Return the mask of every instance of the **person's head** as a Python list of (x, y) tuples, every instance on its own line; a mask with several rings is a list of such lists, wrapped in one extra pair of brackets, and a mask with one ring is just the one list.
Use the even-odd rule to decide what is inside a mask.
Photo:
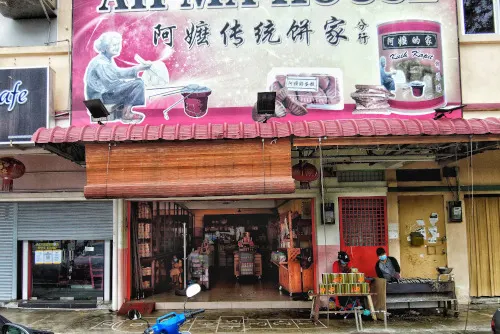
[(122, 37), (119, 33), (115, 32), (104, 32), (94, 43), (94, 47), (95, 51), (104, 55), (110, 57), (118, 56), (121, 52), (122, 46)]
[(343, 251), (339, 251), (338, 254), (338, 259), (341, 265), (347, 265), (350, 261), (350, 259), (347, 253)]
[(381, 261), (383, 261), (387, 260), (387, 257), (385, 249), (381, 247), (379, 247), (376, 251), (377, 255)]
[(382, 56), (380, 59), (380, 66), (383, 68), (387, 67), (386, 66), (386, 60), (385, 56)]

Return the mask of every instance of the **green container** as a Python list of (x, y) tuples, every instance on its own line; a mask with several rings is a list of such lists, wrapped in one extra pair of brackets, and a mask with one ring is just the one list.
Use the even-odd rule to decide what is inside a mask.
[(337, 274), (335, 274), (331, 273), (330, 275), (329, 273), (329, 283), (331, 284), (336, 283), (335, 280)]
[(354, 284), (352, 283), (357, 283), (356, 280), (356, 274), (354, 273), (348, 273), (347, 276), (347, 282), (345, 283)]

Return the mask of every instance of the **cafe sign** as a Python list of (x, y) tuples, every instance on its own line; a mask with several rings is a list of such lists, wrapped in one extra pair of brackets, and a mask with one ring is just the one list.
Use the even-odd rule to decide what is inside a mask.
[[(433, 118), (435, 108), (461, 103), (459, 75), (456, 2), (447, 0), (136, 0), (78, 0), (73, 10), (73, 126), (95, 123), (82, 101), (99, 98), (110, 113), (107, 121), (116, 124), (205, 124), (303, 121), (362, 118)], [(258, 92), (276, 91), (275, 113), (263, 116), (256, 107)], [(460, 109), (449, 117), (461, 117)]]
[(50, 117), (53, 113), (52, 100), (52, 72), (50, 68), (46, 67), (38, 67), (34, 68), (0, 68), (0, 144), (21, 143), (30, 142), (33, 134), (39, 127), (48, 127)]

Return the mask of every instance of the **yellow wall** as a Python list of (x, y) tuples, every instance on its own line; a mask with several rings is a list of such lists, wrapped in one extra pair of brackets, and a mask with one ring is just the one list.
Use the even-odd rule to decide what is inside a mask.
[(496, 150), (497, 151), (490, 151), (472, 156), (472, 160), (466, 159), (461, 160), (458, 164), (460, 171), (460, 183), (464, 185), (500, 185), (500, 151)]
[(460, 43), (460, 54), (463, 102), (466, 104), (481, 103), (500, 103), (500, 85), (498, 85), (498, 74), (500, 74), (500, 62), (497, 60), (500, 53), (500, 40), (492, 44), (474, 43), (472, 44)]

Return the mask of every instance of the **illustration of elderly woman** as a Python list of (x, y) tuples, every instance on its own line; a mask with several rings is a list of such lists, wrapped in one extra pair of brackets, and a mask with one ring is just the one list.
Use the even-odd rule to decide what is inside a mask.
[(390, 91), (394, 91), (395, 89), (395, 82), (393, 77), (396, 73), (397, 72), (393, 71), (386, 72), (386, 59), (383, 55), (380, 59), (380, 71), (381, 83), (386, 89)]
[(87, 67), (84, 80), (85, 86), (85, 95), (86, 99), (101, 99), (104, 105), (111, 105), (111, 109), (108, 107), (110, 114), (109, 120), (120, 120), (124, 123), (140, 123), (143, 119), (143, 115), (133, 112), (133, 106), (145, 106), (145, 88), (143, 80), (138, 77), (138, 73), (146, 70), (151, 67), (151, 63), (142, 64), (127, 68), (122, 68), (117, 66), (114, 60), (121, 53), (122, 45), (122, 36), (116, 32), (105, 32), (94, 43), (94, 48), (99, 54), (90, 61)]

